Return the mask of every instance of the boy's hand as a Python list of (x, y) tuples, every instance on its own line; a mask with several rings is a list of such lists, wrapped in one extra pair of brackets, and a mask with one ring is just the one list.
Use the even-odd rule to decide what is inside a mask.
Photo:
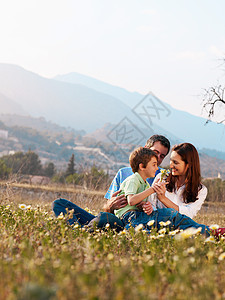
[(143, 211), (148, 215), (149, 215), (153, 212), (153, 208), (150, 202), (145, 202), (142, 207), (143, 207)]

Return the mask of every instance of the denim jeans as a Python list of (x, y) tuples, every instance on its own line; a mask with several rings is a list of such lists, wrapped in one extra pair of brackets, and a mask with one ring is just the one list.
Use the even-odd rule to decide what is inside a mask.
[(166, 208), (160, 209), (153, 211), (151, 215), (147, 215), (146, 213), (138, 211), (131, 211), (125, 214), (121, 220), (111, 213), (101, 212), (96, 216), (93, 215), (84, 210), (70, 201), (61, 198), (53, 201), (53, 211), (57, 217), (62, 211), (64, 215), (68, 213), (66, 209), (70, 210), (74, 209), (73, 218), (68, 220), (69, 224), (73, 224), (77, 221), (81, 226), (85, 226), (89, 231), (93, 231), (94, 227), (100, 228), (104, 228), (107, 223), (110, 223), (110, 228), (114, 228), (117, 232), (121, 230), (125, 227), (127, 230), (130, 226), (135, 227), (140, 224), (143, 224), (148, 231), (151, 228), (146, 224), (153, 219), (155, 222), (153, 226), (160, 228), (160, 223), (161, 221), (165, 222), (169, 220), (171, 222), (169, 226), (170, 229), (175, 229), (179, 228), (184, 230), (190, 227), (198, 228), (201, 227), (202, 229), (201, 233), (209, 236), (210, 230), (208, 226), (198, 223), (193, 220), (189, 217), (181, 214), (175, 210), (171, 208)]
[(116, 229), (116, 231), (120, 231), (124, 228), (124, 224), (123, 221), (118, 218), (113, 214), (105, 212), (101, 212), (96, 216), (92, 214), (89, 213), (75, 204), (68, 200), (60, 198), (60, 199), (55, 200), (53, 203), (53, 210), (56, 216), (59, 216), (61, 212), (65, 215), (69, 212), (68, 211), (73, 209), (74, 211), (72, 219), (68, 219), (69, 224), (71, 225), (75, 223), (75, 222), (79, 223), (82, 227), (85, 226), (89, 231), (93, 231), (94, 227), (100, 228), (104, 228), (107, 223), (110, 224), (110, 228)]
[(156, 209), (158, 210), (152, 212), (151, 215), (147, 215), (146, 213), (138, 211), (131, 211), (125, 214), (122, 219), (125, 225), (125, 227), (127, 230), (130, 226), (135, 227), (140, 224), (143, 224), (147, 230), (148, 231), (151, 227), (146, 224), (150, 221), (153, 220), (155, 221), (153, 226), (158, 228), (157, 229), (161, 228), (159, 223), (162, 221), (164, 222), (169, 221), (171, 222), (169, 226), (170, 230), (179, 228), (184, 230), (190, 227), (198, 228), (201, 227), (201, 233), (206, 235), (207, 236), (211, 235), (210, 234), (210, 230), (208, 226), (195, 222), (194, 220), (189, 217), (185, 215), (181, 214), (174, 209), (170, 208), (164, 208), (162, 209)]

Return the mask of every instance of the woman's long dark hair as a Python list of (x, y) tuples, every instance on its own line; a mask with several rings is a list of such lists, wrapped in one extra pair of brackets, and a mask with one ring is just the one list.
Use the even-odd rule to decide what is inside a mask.
[[(183, 144), (175, 145), (172, 149), (172, 151), (175, 151), (188, 166), (187, 172), (186, 173), (185, 184), (185, 188), (183, 194), (183, 200), (185, 203), (194, 202), (197, 200), (198, 193), (202, 186), (200, 182), (201, 178), (200, 165), (199, 157), (198, 153), (196, 149), (192, 144), (188, 143), (181, 143)], [(177, 177), (170, 174), (168, 181), (167, 189), (170, 193), (171, 192), (175, 191), (175, 186), (177, 179)]]

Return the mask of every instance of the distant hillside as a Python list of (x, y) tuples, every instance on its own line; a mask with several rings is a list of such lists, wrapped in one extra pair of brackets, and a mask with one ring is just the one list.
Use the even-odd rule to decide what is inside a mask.
[(0, 114), (0, 120), (6, 125), (10, 127), (15, 126), (32, 128), (42, 132), (42, 131), (56, 133), (61, 133), (67, 131), (72, 131), (76, 135), (84, 135), (86, 131), (82, 130), (76, 130), (71, 128), (67, 128), (54, 123), (49, 121), (46, 121), (44, 117), (35, 118), (30, 116), (26, 116), (15, 114)]
[[(192, 143), (199, 149), (205, 148), (222, 152), (225, 152), (225, 126), (221, 124), (219, 125), (212, 122), (205, 126), (205, 119), (197, 117), (183, 111), (177, 110), (150, 93), (146, 96), (136, 93), (132, 93), (123, 89), (80, 74), (74, 76), (74, 74), (62, 75), (56, 79), (48, 79), (26, 70), (18, 66), (6, 64), (0, 64), (0, 92), (2, 96), (2, 112), (7, 111), (8, 114), (14, 114), (17, 109), (19, 114), (38, 118), (43, 117), (47, 120), (66, 128), (69, 127), (77, 131), (84, 130), (90, 135), (94, 134), (108, 123), (112, 124), (114, 139), (119, 136), (120, 140), (128, 134), (133, 140), (139, 132), (138, 142), (142, 144), (152, 133), (158, 133), (166, 135), (172, 142), (176, 142), (187, 141)], [(129, 132), (127, 131), (128, 127), (124, 122), (125, 119), (129, 124)], [(6, 106), (7, 101), (12, 104)]]
[(84, 86), (77, 84), (73, 84), (62, 82), (52, 79), (48, 79), (26, 70), (18, 66), (6, 64), (0, 64), (0, 93), (5, 96), (13, 100), (22, 107), (26, 114), (35, 117), (44, 117), (46, 120), (51, 121), (60, 125), (73, 128), (77, 130), (85, 130), (89, 132), (98, 128), (105, 124), (109, 119), (115, 122), (119, 122), (124, 115), (131, 115), (129, 107), (119, 100), (113, 97)]
[[(122, 102), (131, 107), (133, 115), (131, 120), (143, 129), (146, 138), (150, 135), (145, 132), (150, 132), (164, 134), (171, 140), (191, 142), (200, 149), (205, 148), (222, 152), (225, 154), (225, 126), (222, 124), (218, 124), (211, 122), (206, 125), (206, 119), (192, 115), (184, 111), (177, 110), (168, 104), (157, 98), (154, 94), (150, 93), (149, 95), (142, 95), (139, 93), (133, 93), (121, 88), (117, 87), (96, 79), (76, 73), (68, 73), (70, 74), (61, 75), (54, 77), (58, 80), (75, 84), (79, 83), (97, 90), (116, 97), (122, 101)], [(116, 124), (114, 121), (110, 123)]]

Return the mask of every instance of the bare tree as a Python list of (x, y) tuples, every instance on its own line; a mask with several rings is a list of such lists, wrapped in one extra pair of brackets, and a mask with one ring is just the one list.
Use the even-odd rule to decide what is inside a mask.
[[(212, 120), (213, 117), (215, 117), (217, 121), (217, 123), (224, 123), (225, 121), (225, 97), (224, 99), (225, 86), (220, 84), (216, 84), (218, 85), (213, 86), (208, 89), (205, 90), (205, 93), (203, 97), (203, 109), (206, 110), (208, 119), (207, 123)], [(224, 58), (220, 60), (220, 64), (218, 67), (222, 68), (225, 73), (225, 69), (223, 69), (223, 68), (225, 64), (225, 58)], [(217, 119), (221, 118), (220, 119), (220, 120)]]

